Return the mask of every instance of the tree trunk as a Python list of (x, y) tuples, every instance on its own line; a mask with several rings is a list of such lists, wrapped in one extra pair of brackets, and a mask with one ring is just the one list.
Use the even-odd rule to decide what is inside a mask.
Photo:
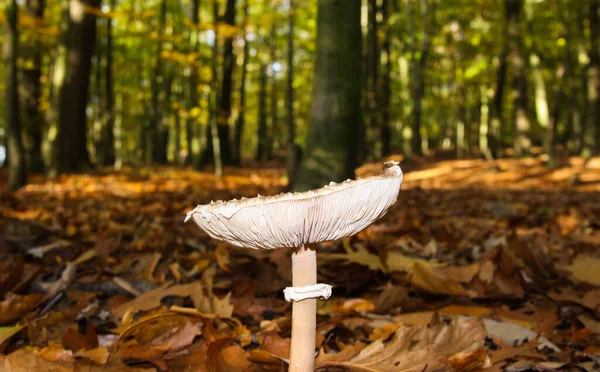
[(287, 170), (288, 185), (288, 189), (292, 188), (295, 182), (298, 164), (299, 160), (296, 156), (295, 135), (296, 130), (295, 126), (294, 105), (294, 27), (295, 9), (293, 0), (289, 0), (288, 17), (287, 60), (286, 98), (287, 122), (287, 162), (286, 166)]
[(599, 153), (600, 135), (600, 50), (599, 30), (600, 26), (598, 14), (600, 0), (591, 0), (588, 13), (589, 17), (590, 39), (591, 49), (589, 53), (589, 62), (587, 72), (587, 95), (588, 109), (587, 122), (584, 137), (585, 141), (584, 146), (584, 155), (590, 155)]
[[(27, 44), (29, 47), (21, 51), (21, 58), (25, 59), (27, 63), (22, 63), (19, 72), (19, 89), (20, 111), (23, 130), (23, 145), (25, 149), (27, 166), (28, 170), (35, 173), (43, 172), (44, 166), (42, 151), (42, 144), (44, 125), (44, 120), (40, 108), (40, 104), (42, 92), (40, 78), (41, 78), (42, 64), (41, 42), (39, 34), (31, 35), (32, 39)], [(45, 6), (44, 0), (27, 0), (25, 8), (28, 15), (42, 23)]]
[(581, 133), (581, 118), (580, 105), (578, 101), (578, 86), (576, 78), (575, 64), (573, 50), (572, 46), (574, 41), (569, 24), (569, 18), (570, 12), (566, 8), (564, 12), (560, 12), (561, 18), (565, 32), (564, 36), (565, 40), (565, 69), (563, 78), (569, 93), (566, 99), (569, 103), (569, 113), (567, 118), (564, 139), (573, 153), (579, 154), (582, 150)]
[[(235, 57), (233, 53), (233, 36), (227, 36), (224, 41), (223, 60), (223, 69), (221, 87), (218, 101), (217, 114), (217, 119), (219, 138), (221, 149), (221, 156), (224, 164), (232, 164), (232, 160), (230, 138), (230, 122), (232, 106), (231, 102), (232, 90), (232, 76), (235, 65)], [(236, 0), (227, 0), (224, 18), (224, 23), (231, 26), (235, 26)]]
[(216, 92), (217, 92), (217, 83), (218, 39), (218, 4), (217, 0), (213, 0), (213, 28), (215, 32), (215, 36), (212, 50), (211, 73), (211, 87), (209, 95), (209, 126), (210, 141), (206, 141), (212, 146), (207, 146), (211, 152), (211, 157), (214, 162), (215, 176), (218, 181), (221, 180), (223, 171), (222, 168), (222, 155), (221, 151), (222, 147), (220, 143), (220, 136), (218, 128), (218, 120)]
[(492, 101), (489, 107), (489, 125), (486, 142), (489, 149), (489, 154), (486, 154), (486, 158), (497, 158), (503, 143), (502, 138), (502, 134), (504, 126), (504, 121), (502, 115), (503, 110), (504, 94), (506, 83), (507, 62), (509, 50), (509, 16), (505, 8), (502, 47), (498, 58), (499, 62), (498, 68), (496, 72), (496, 85)]
[[(188, 110), (188, 115), (186, 119), (186, 133), (188, 154), (186, 160), (186, 164), (192, 164), (195, 169), (199, 170), (202, 166), (201, 145), (201, 138), (202, 132), (199, 127), (198, 116), (199, 110), (194, 108), (199, 108), (200, 104), (198, 94), (198, 83), (199, 79), (197, 62), (201, 59), (197, 56), (189, 68), (191, 68), (188, 87), (189, 93)], [(199, 44), (200, 0), (192, 0), (191, 20), (193, 25), (190, 35), (190, 53), (197, 55), (199, 52)]]
[[(105, 73), (105, 120), (102, 130), (102, 142), (104, 147), (102, 159), (98, 159), (100, 164), (106, 166), (115, 164), (115, 148), (114, 125), (115, 118), (114, 105), (115, 100), (114, 95), (113, 66), (113, 28), (112, 30), (113, 21), (112, 17), (108, 17), (107, 20), (106, 30)], [(110, 11), (114, 12), (116, 5), (116, 0), (110, 0)]]
[(379, 89), (379, 65), (380, 59), (378, 41), (377, 0), (368, 0), (368, 28), (366, 46), (367, 50), (366, 57), (366, 83), (365, 87), (366, 111), (364, 115), (367, 138), (366, 152), (372, 154), (376, 146), (377, 137), (373, 135), (380, 129), (379, 122), (378, 101)]
[(96, 14), (86, 11), (86, 7), (98, 8), (101, 0), (70, 0), (69, 5), (68, 33), (66, 43), (67, 53), (65, 65), (58, 67), (63, 69), (63, 78), (59, 94), (58, 113), (58, 169), (60, 173), (81, 171), (90, 165), (87, 143), (87, 125), (86, 112), (91, 69), (91, 59), (95, 49), (96, 37)]
[(267, 136), (268, 132), (267, 127), (266, 95), (267, 76), (265, 63), (261, 63), (260, 67), (259, 100), (259, 114), (257, 130), (257, 138), (258, 140), (256, 156), (256, 161), (261, 162), (265, 161), (267, 158), (267, 152), (268, 140)]
[(16, 0), (11, 0), (7, 5), (5, 9), (6, 19), (3, 50), (5, 79), (5, 99), (7, 147), (9, 166), (9, 177), (8, 184), (11, 189), (17, 189), (25, 185), (26, 181), (25, 155), (21, 139), (21, 126), (19, 114), (19, 103), (17, 79), (18, 70), (17, 66), (18, 50), (18, 6)]
[(504, 0), (505, 8), (508, 25), (508, 34), (510, 42), (510, 50), (508, 58), (510, 63), (511, 71), (513, 77), (511, 94), (512, 98), (513, 109), (511, 118), (513, 123), (513, 146), (514, 156), (519, 157), (529, 154), (531, 149), (530, 128), (530, 122), (528, 117), (527, 104), (527, 83), (525, 73), (525, 62), (523, 42), (520, 30), (519, 18), (523, 7), (523, 0)]
[(423, 138), (421, 132), (422, 108), (422, 100), (424, 96), (425, 80), (425, 70), (429, 54), (431, 43), (431, 36), (432, 20), (435, 14), (435, 3), (428, 0), (421, 0), (421, 11), (424, 24), (423, 36), (420, 47), (420, 58), (416, 59), (413, 53), (413, 77), (412, 81), (413, 89), (413, 110), (412, 114), (413, 118), (412, 127), (411, 150), (413, 154), (420, 155), (423, 153)]
[(389, 22), (389, 0), (383, 0), (381, 5), (382, 17), (382, 22), (384, 26), (384, 38), (382, 43), (383, 71), (381, 87), (380, 110), (382, 111), (382, 120), (380, 124), (381, 157), (385, 157), (391, 155), (392, 131), (391, 127), (392, 127), (390, 111), (391, 93), (391, 61), (390, 48), (391, 32)]
[(361, 0), (318, 0), (317, 40), (316, 44), (317, 54), (314, 73), (311, 109), (306, 144), (306, 153), (300, 167), (295, 190), (305, 190), (322, 186), (330, 181), (342, 181), (353, 176), (360, 154), (361, 145), (362, 121), (360, 105), (361, 99), (361, 67), (359, 63), (349, 63), (349, 61), (359, 61), (361, 57)]
[(266, 159), (271, 160), (273, 157), (273, 153), (275, 150), (279, 150), (279, 142), (282, 137), (281, 128), (279, 124), (278, 100), (277, 72), (274, 68), (275, 64), (277, 61), (277, 55), (276, 28), (276, 24), (273, 23), (270, 34), (270, 63), (271, 73), (269, 81), (270, 85), (270, 125), (267, 131), (267, 136)]
[(167, 0), (161, 0), (159, 13), (158, 38), (153, 75), (151, 85), (151, 106), (152, 113), (151, 117), (150, 130), (151, 146), (152, 162), (162, 164), (167, 162), (166, 135), (166, 129), (163, 123), (159, 98), (161, 91), (161, 83), (164, 79), (162, 56), (164, 32), (166, 24)]
[(249, 56), (249, 41), (247, 37), (246, 30), (248, 19), (248, 0), (244, 0), (243, 7), (244, 17), (242, 23), (242, 28), (244, 33), (243, 40), (244, 43), (242, 61), (242, 68), (240, 80), (240, 101), (239, 114), (236, 123), (235, 134), (233, 146), (233, 161), (235, 165), (241, 165), (242, 151), (242, 138), (245, 125), (246, 105), (246, 84), (247, 68)]

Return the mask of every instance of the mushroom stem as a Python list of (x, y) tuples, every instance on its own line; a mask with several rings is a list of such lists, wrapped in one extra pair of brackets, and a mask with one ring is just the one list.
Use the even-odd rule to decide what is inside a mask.
[[(304, 372), (314, 371), (314, 367), (316, 336), (316, 299), (312, 298), (293, 302), (292, 317), (292, 327), (289, 371)], [(292, 282), (294, 287), (312, 285), (316, 284), (317, 276), (316, 252), (302, 247), (298, 251), (292, 255)]]

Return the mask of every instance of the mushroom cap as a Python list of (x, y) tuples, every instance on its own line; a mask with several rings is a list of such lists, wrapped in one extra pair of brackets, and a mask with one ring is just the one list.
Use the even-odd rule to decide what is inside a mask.
[(213, 238), (224, 241), (236, 246), (257, 249), (296, 248), (312, 243), (335, 240), (352, 235), (362, 230), (385, 214), (390, 207), (395, 203), (399, 193), (403, 175), (397, 162), (390, 161), (384, 164), (384, 171), (380, 175), (351, 181), (349, 180), (337, 184), (333, 182), (322, 188), (299, 193), (289, 193), (272, 196), (261, 196), (225, 202), (219, 201), (204, 205), (199, 205), (188, 213), (185, 222), (190, 218)]

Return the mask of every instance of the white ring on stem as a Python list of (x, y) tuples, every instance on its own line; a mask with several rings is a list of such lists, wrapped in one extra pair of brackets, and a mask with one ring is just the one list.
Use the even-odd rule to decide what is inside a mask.
[(319, 284), (297, 287), (286, 287), (283, 292), (286, 302), (296, 302), (308, 299), (315, 299), (317, 298), (325, 300), (331, 296), (332, 292), (332, 287), (331, 285), (319, 283)]

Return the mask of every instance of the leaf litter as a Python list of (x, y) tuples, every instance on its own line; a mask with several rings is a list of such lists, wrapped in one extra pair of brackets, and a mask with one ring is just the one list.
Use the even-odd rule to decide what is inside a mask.
[[(405, 182), (398, 202), (382, 220), (352, 238), (317, 245), (320, 281), (334, 285), (334, 295), (328, 302), (319, 302), (316, 346), (318, 370), (388, 371), (435, 370), (589, 370), (600, 364), (600, 187), (596, 181), (598, 169), (587, 168), (575, 157), (568, 166), (544, 173), (541, 160), (404, 162)], [(128, 169), (118, 174), (72, 175), (53, 180), (41, 180), (13, 194), (0, 187), (1, 200), (11, 200), (0, 213), (0, 370), (95, 371), (155, 370), (242, 371), (286, 371), (291, 329), (291, 307), (283, 300), (282, 289), (290, 283), (290, 252), (279, 250), (269, 252), (242, 250), (214, 241), (197, 228), (181, 223), (186, 211), (198, 203), (277, 193), (284, 189), (283, 169), (229, 169), (219, 185), (211, 174), (174, 168)], [(368, 164), (357, 171), (362, 176), (378, 172), (379, 164)], [(522, 178), (523, 170), (540, 176)]]

